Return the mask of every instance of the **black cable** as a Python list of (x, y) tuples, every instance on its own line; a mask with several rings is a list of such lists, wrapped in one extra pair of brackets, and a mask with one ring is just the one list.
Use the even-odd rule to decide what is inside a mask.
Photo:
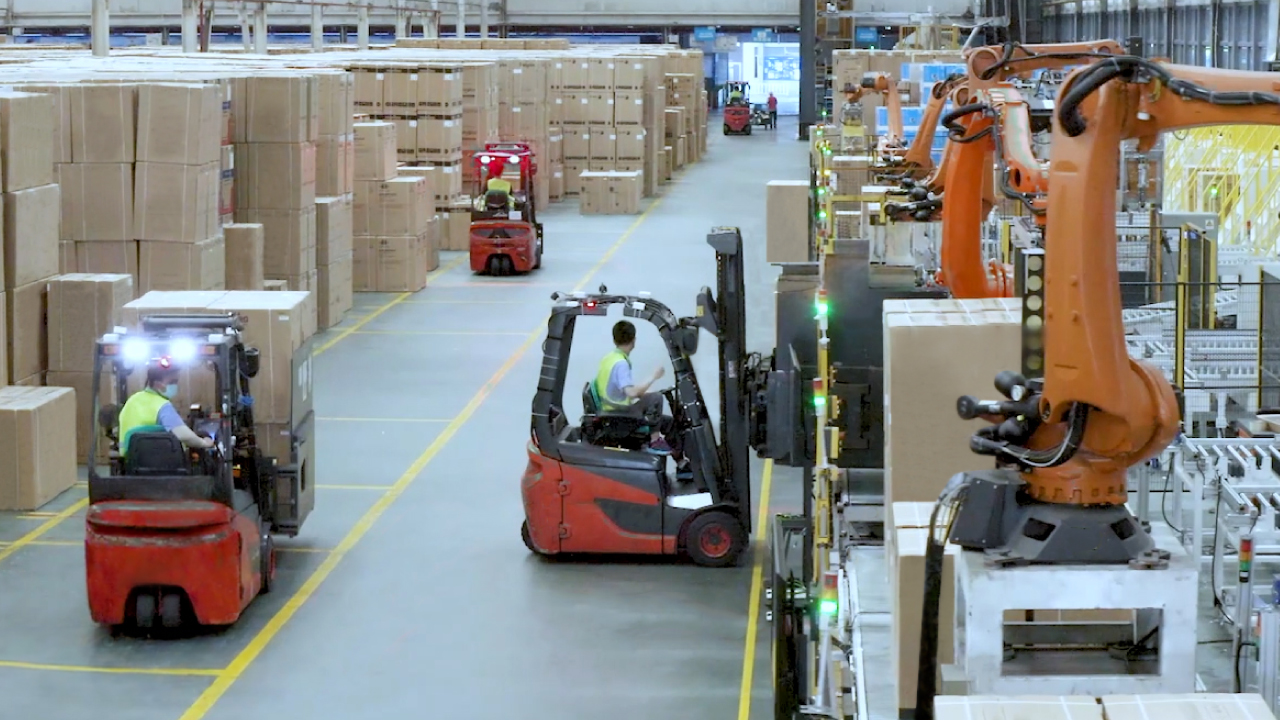
[(1233, 684), (1233, 693), (1239, 694), (1243, 692), (1242, 685), (1242, 680), (1240, 668), (1240, 663), (1242, 659), (1243, 649), (1247, 646), (1254, 646), (1257, 644), (1252, 641), (1241, 643), (1236, 647), (1234, 655), (1233, 670), (1234, 683)]
[(1171, 458), (1170, 463), (1170, 467), (1165, 477), (1164, 488), (1162, 492), (1161, 507), (1162, 518), (1168, 526), (1181, 536), (1183, 531), (1172, 523), (1167, 514), (1167, 500), (1171, 490), (1171, 479), (1174, 472), (1174, 462)]
[(921, 630), (918, 665), (915, 720), (934, 720), (934, 699), (937, 694), (936, 680), (938, 661), (940, 609), (940, 602), (946, 539), (939, 542), (936, 538), (936, 512), (931, 519), (924, 564), (924, 597), (922, 605)]

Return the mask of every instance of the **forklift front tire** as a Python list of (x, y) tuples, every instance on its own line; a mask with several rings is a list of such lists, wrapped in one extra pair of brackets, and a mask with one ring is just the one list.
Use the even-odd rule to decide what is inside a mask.
[(712, 510), (697, 516), (690, 523), (685, 534), (684, 550), (695, 564), (706, 567), (728, 567), (736, 564), (746, 544), (746, 536), (741, 524), (736, 518), (726, 512)]
[(532, 553), (540, 556), (546, 554), (541, 551), (533, 544), (527, 520), (522, 523), (521, 530), (522, 539), (527, 549)]

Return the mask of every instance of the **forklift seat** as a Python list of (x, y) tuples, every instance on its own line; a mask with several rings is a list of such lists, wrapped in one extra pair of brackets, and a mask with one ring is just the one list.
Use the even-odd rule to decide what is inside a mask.
[(638, 450), (649, 438), (651, 432), (648, 420), (633, 415), (613, 412), (603, 412), (599, 409), (601, 404), (593, 382), (589, 380), (584, 386), (582, 397), (584, 412), (581, 424), (583, 438), (590, 444), (605, 446), (616, 446)]
[(162, 476), (191, 475), (191, 468), (188, 453), (178, 438), (169, 431), (133, 431), (129, 437), (124, 466), (124, 474), (134, 476)]

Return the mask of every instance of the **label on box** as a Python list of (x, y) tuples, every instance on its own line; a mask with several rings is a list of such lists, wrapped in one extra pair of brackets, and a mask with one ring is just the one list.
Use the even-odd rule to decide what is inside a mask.
[(443, 168), (444, 175), (445, 174), (451, 174), (454, 172), (454, 168), (450, 166), (447, 166)]
[(588, 104), (588, 99), (586, 98), (582, 98), (581, 101), (582, 104)]
[(411, 74), (410, 76), (410, 80), (414, 82), (418, 81), (418, 75), (416, 74)]
[(637, 99), (634, 101), (636, 105), (643, 105), (643, 99)]
[(557, 69), (562, 69), (562, 63), (560, 62), (556, 62), (555, 67)]
[(610, 137), (610, 140), (616, 140), (616, 134), (612, 134), (608, 137)]
[(613, 63), (608, 63), (607, 66), (608, 69), (613, 70), (615, 66)]
[(382, 73), (376, 73), (375, 75), (375, 79), (379, 81), (385, 80), (384, 79), (384, 74)]
[(513, 70), (513, 74), (522, 74), (522, 69), (520, 68), (514, 68)]
[(451, 73), (446, 73), (444, 76), (444, 81), (449, 82), (453, 81), (455, 76)]
[(562, 104), (562, 99), (560, 98), (556, 98), (556, 104), (558, 105)]
[(445, 128), (450, 128), (454, 126), (454, 121), (450, 120), (446, 120), (443, 124)]
[(416, 128), (418, 123), (417, 120), (410, 120), (409, 122), (409, 126), (413, 128)]

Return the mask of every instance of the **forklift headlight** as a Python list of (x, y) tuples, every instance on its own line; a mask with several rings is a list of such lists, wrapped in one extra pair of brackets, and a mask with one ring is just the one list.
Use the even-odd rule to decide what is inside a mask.
[(193, 339), (186, 338), (177, 338), (170, 344), (169, 353), (172, 359), (179, 364), (186, 364), (195, 359), (197, 352), (197, 346)]
[(146, 363), (149, 359), (149, 355), (150, 347), (148, 342), (140, 338), (130, 338), (125, 340), (122, 346), (122, 355), (127, 362), (138, 364)]

